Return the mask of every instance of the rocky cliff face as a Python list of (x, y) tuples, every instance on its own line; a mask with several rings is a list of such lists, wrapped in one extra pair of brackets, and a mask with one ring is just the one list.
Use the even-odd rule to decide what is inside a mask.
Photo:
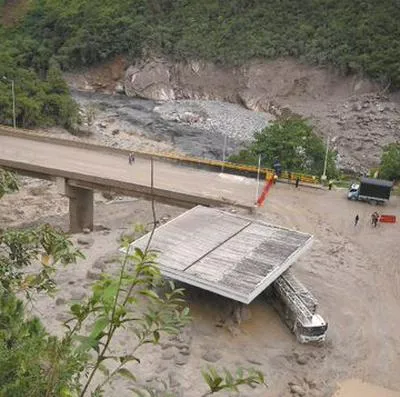
[(280, 102), (283, 106), (287, 100), (301, 97), (310, 100), (324, 100), (337, 96), (348, 96), (355, 93), (359, 94), (369, 92), (375, 88), (370, 82), (354, 78), (342, 78), (322, 68), (315, 68), (297, 63), (291, 59), (267, 62), (253, 62), (240, 67), (221, 67), (211, 63), (199, 62), (172, 63), (162, 59), (155, 59), (131, 66), (126, 70), (124, 83), (126, 95), (137, 96), (158, 100), (196, 99), (217, 100), (240, 103), (251, 110), (260, 111), (270, 111), (274, 101)]
[(338, 151), (339, 166), (346, 170), (364, 171), (378, 165), (382, 147), (389, 142), (400, 141), (400, 102), (380, 93), (381, 87), (355, 76), (343, 77), (328, 69), (301, 64), (291, 59), (284, 59), (268, 62), (254, 61), (239, 67), (226, 67), (206, 62), (195, 61), (174, 63), (164, 59), (151, 59), (123, 69), (119, 67), (119, 75), (114, 72), (111, 80), (105, 72), (103, 79), (97, 67), (95, 81), (91, 82), (92, 77), (87, 72), (85, 83), (86, 89), (90, 86), (99, 87), (99, 80), (110, 80), (102, 85), (102, 91), (123, 91), (129, 96), (165, 101), (189, 99), (194, 100), (217, 100), (240, 104), (250, 110), (268, 113), (275, 117), (285, 112), (293, 112), (309, 118), (315, 125), (322, 137), (330, 137), (333, 148)]

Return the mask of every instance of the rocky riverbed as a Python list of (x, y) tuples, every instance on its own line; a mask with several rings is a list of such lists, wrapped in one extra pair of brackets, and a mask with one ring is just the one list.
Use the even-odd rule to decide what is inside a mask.
[(80, 106), (85, 123), (84, 128), (96, 139), (107, 145), (125, 148), (136, 148), (140, 141), (144, 141), (151, 150), (174, 151), (190, 155), (212, 159), (223, 159), (224, 140), (226, 145), (226, 156), (240, 149), (245, 143), (252, 139), (254, 132), (262, 130), (273, 117), (269, 114), (261, 112), (255, 112), (245, 109), (239, 105), (215, 101), (194, 101), (194, 100), (167, 102), (130, 98), (123, 95), (112, 95), (72, 91), (73, 97)]

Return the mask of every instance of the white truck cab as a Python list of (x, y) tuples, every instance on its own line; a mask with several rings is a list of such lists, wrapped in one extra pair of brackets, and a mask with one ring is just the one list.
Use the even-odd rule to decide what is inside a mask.
[(347, 195), (348, 199), (357, 199), (359, 192), (360, 185), (356, 183), (352, 183), (350, 187)]

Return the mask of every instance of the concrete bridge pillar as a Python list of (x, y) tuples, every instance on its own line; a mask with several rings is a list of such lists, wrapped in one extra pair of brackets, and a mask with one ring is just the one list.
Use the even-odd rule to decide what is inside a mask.
[(66, 195), (69, 199), (69, 218), (70, 224), (69, 231), (72, 233), (79, 233), (85, 228), (93, 230), (93, 222), (94, 208), (93, 191), (88, 189), (68, 185), (64, 178), (57, 178), (56, 182), (59, 188), (60, 193)]

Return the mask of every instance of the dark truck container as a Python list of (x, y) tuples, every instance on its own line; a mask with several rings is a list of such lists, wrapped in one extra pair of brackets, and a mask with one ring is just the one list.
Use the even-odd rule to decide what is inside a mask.
[(376, 179), (363, 177), (360, 182), (360, 184), (352, 184), (349, 190), (348, 195), (348, 199), (352, 199), (359, 200), (368, 201), (372, 203), (383, 203), (389, 199), (393, 186), (392, 182), (380, 179)]

